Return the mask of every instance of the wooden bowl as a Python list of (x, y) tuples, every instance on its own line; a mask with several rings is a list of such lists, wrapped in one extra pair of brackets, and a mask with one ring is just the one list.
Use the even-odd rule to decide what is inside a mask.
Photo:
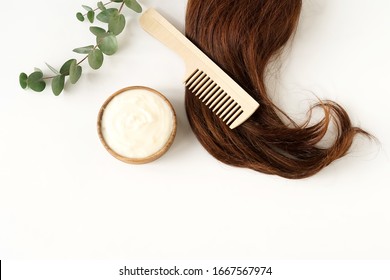
[[(131, 87), (127, 87), (120, 90), (111, 95), (104, 103), (99, 111), (97, 123), (98, 133), (101, 142), (105, 148), (113, 157), (126, 163), (133, 164), (143, 164), (151, 162), (159, 158), (168, 151), (172, 144), (176, 135), (177, 125), (177, 119), (175, 111), (173, 107), (169, 101), (164, 95), (157, 91), (153, 89), (147, 87), (141, 86), (133, 86)], [(171, 110), (173, 118), (172, 130), (170, 134), (168, 139), (162, 148), (152, 154), (148, 155), (144, 157), (136, 158), (127, 157), (120, 154), (113, 150), (107, 143), (102, 132), (102, 121), (105, 110), (107, 106), (114, 98), (122, 93), (127, 92), (134, 90), (144, 90), (157, 95), (166, 103)]]

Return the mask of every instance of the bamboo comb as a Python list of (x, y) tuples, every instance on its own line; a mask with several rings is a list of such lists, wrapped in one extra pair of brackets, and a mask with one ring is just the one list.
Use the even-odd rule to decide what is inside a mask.
[(154, 9), (149, 9), (140, 17), (140, 23), (143, 29), (181, 56), (184, 60), (186, 64), (186, 77), (184, 82), (186, 87), (194, 94), (221, 119), (232, 129), (238, 126), (248, 119), (260, 105), (218, 66), (170, 23)]

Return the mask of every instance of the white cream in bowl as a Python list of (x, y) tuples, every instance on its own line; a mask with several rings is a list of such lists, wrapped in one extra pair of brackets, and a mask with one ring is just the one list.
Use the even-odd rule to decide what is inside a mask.
[(172, 106), (164, 96), (155, 90), (145, 87), (131, 87), (120, 90), (109, 98), (102, 107), (98, 118), (99, 135), (104, 145), (110, 153), (120, 160), (130, 163), (144, 163), (149, 162), (158, 158), (168, 150), (173, 141), (176, 133), (176, 117)]

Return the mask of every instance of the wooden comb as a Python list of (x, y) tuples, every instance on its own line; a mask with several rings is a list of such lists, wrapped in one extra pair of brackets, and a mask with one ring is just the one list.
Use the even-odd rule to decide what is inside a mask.
[(221, 119), (232, 129), (238, 126), (248, 119), (260, 105), (217, 65), (179, 31), (161, 15), (155, 9), (149, 9), (140, 17), (140, 23), (143, 29), (181, 56), (185, 62), (186, 66), (186, 77), (184, 82), (186, 87), (194, 94)]

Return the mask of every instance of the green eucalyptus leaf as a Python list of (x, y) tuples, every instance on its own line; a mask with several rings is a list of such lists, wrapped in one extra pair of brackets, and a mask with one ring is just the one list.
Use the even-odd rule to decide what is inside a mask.
[(45, 81), (42, 80), (43, 76), (43, 73), (40, 71), (36, 71), (34, 72), (28, 76), (27, 83), (28, 87), (37, 92), (41, 92), (45, 89), (46, 85)]
[(82, 74), (82, 67), (76, 64), (78, 63), (74, 60), (71, 64), (70, 66), (69, 77), (71, 83), (73, 84), (77, 83), (77, 82), (80, 78)]
[(95, 12), (93, 11), (88, 11), (87, 16), (87, 17), (91, 24), (92, 22), (93, 24), (95, 17)]
[(106, 8), (102, 1), (99, 1), (97, 4), (98, 8), (102, 11), (105, 11), (106, 9)]
[(23, 89), (26, 89), (28, 86), (28, 82), (27, 84), (28, 77), (26, 73), (21, 73), (19, 77), (19, 81), (20, 85)]
[(114, 15), (119, 13), (118, 9), (116, 8), (109, 8), (99, 13), (96, 18), (100, 21), (104, 23), (109, 23), (110, 18)]
[(96, 16), (97, 20), (98, 20), (104, 23), (108, 23), (109, 19), (108, 15), (107, 14), (107, 10), (105, 10), (103, 11), (96, 15), (98, 16)]
[(57, 70), (53, 67), (47, 63), (46, 64), (47, 66), (54, 74), (58, 75), (61, 74), (57, 71), (59, 70)]
[(109, 21), (108, 30), (114, 34), (115, 35), (119, 35), (124, 29), (126, 24), (126, 20), (124, 15), (123, 14), (119, 14), (111, 17)]
[(32, 73), (28, 76), (28, 80), (31, 81), (39, 81), (43, 78), (43, 74), (42, 71), (36, 71)]
[(67, 61), (63, 64), (63, 65), (60, 70), (60, 73), (57, 74), (63, 74), (61, 75), (67, 76), (69, 75), (71, 64), (74, 63), (72, 62), (77, 63), (76, 59), (71, 59)]
[(142, 12), (142, 8), (140, 4), (135, 0), (124, 0), (125, 3), (127, 7), (138, 13), (141, 13)]
[(96, 70), (100, 68), (102, 66), (104, 59), (104, 57), (102, 51), (99, 49), (95, 49), (89, 54), (88, 59), (89, 64), (91, 67), (91, 68)]
[(92, 51), (94, 50), (94, 46), (93, 45), (89, 45), (89, 46), (82, 47), (74, 49), (73, 52), (75, 52), (79, 54), (88, 54)]
[(86, 19), (85, 18), (84, 15), (80, 12), (79, 11), (76, 15), (77, 19), (82, 22)]
[(59, 75), (55, 77), (54, 77), (52, 81), (52, 90), (55, 96), (56, 96), (60, 95), (64, 88), (65, 82), (65, 76), (63, 75)]
[(94, 10), (90, 7), (86, 5), (82, 5), (83, 8), (87, 11), (92, 11)]
[(90, 28), (91, 33), (92, 33), (96, 36), (102, 36), (108, 32), (104, 29), (96, 26), (93, 26), (91, 27)]
[(106, 34), (106, 35), (98, 37), (97, 38), (97, 43), (99, 48), (104, 54), (108, 55), (112, 55), (116, 53), (118, 49), (118, 44), (116, 36), (112, 34)]
[(112, 2), (115, 2), (120, 3), (124, 1), (122, 0), (112, 0)]
[(28, 84), (29, 88), (34, 91), (37, 92), (41, 92), (46, 88), (46, 84), (45, 81), (41, 80), (42, 81), (30, 82)]

